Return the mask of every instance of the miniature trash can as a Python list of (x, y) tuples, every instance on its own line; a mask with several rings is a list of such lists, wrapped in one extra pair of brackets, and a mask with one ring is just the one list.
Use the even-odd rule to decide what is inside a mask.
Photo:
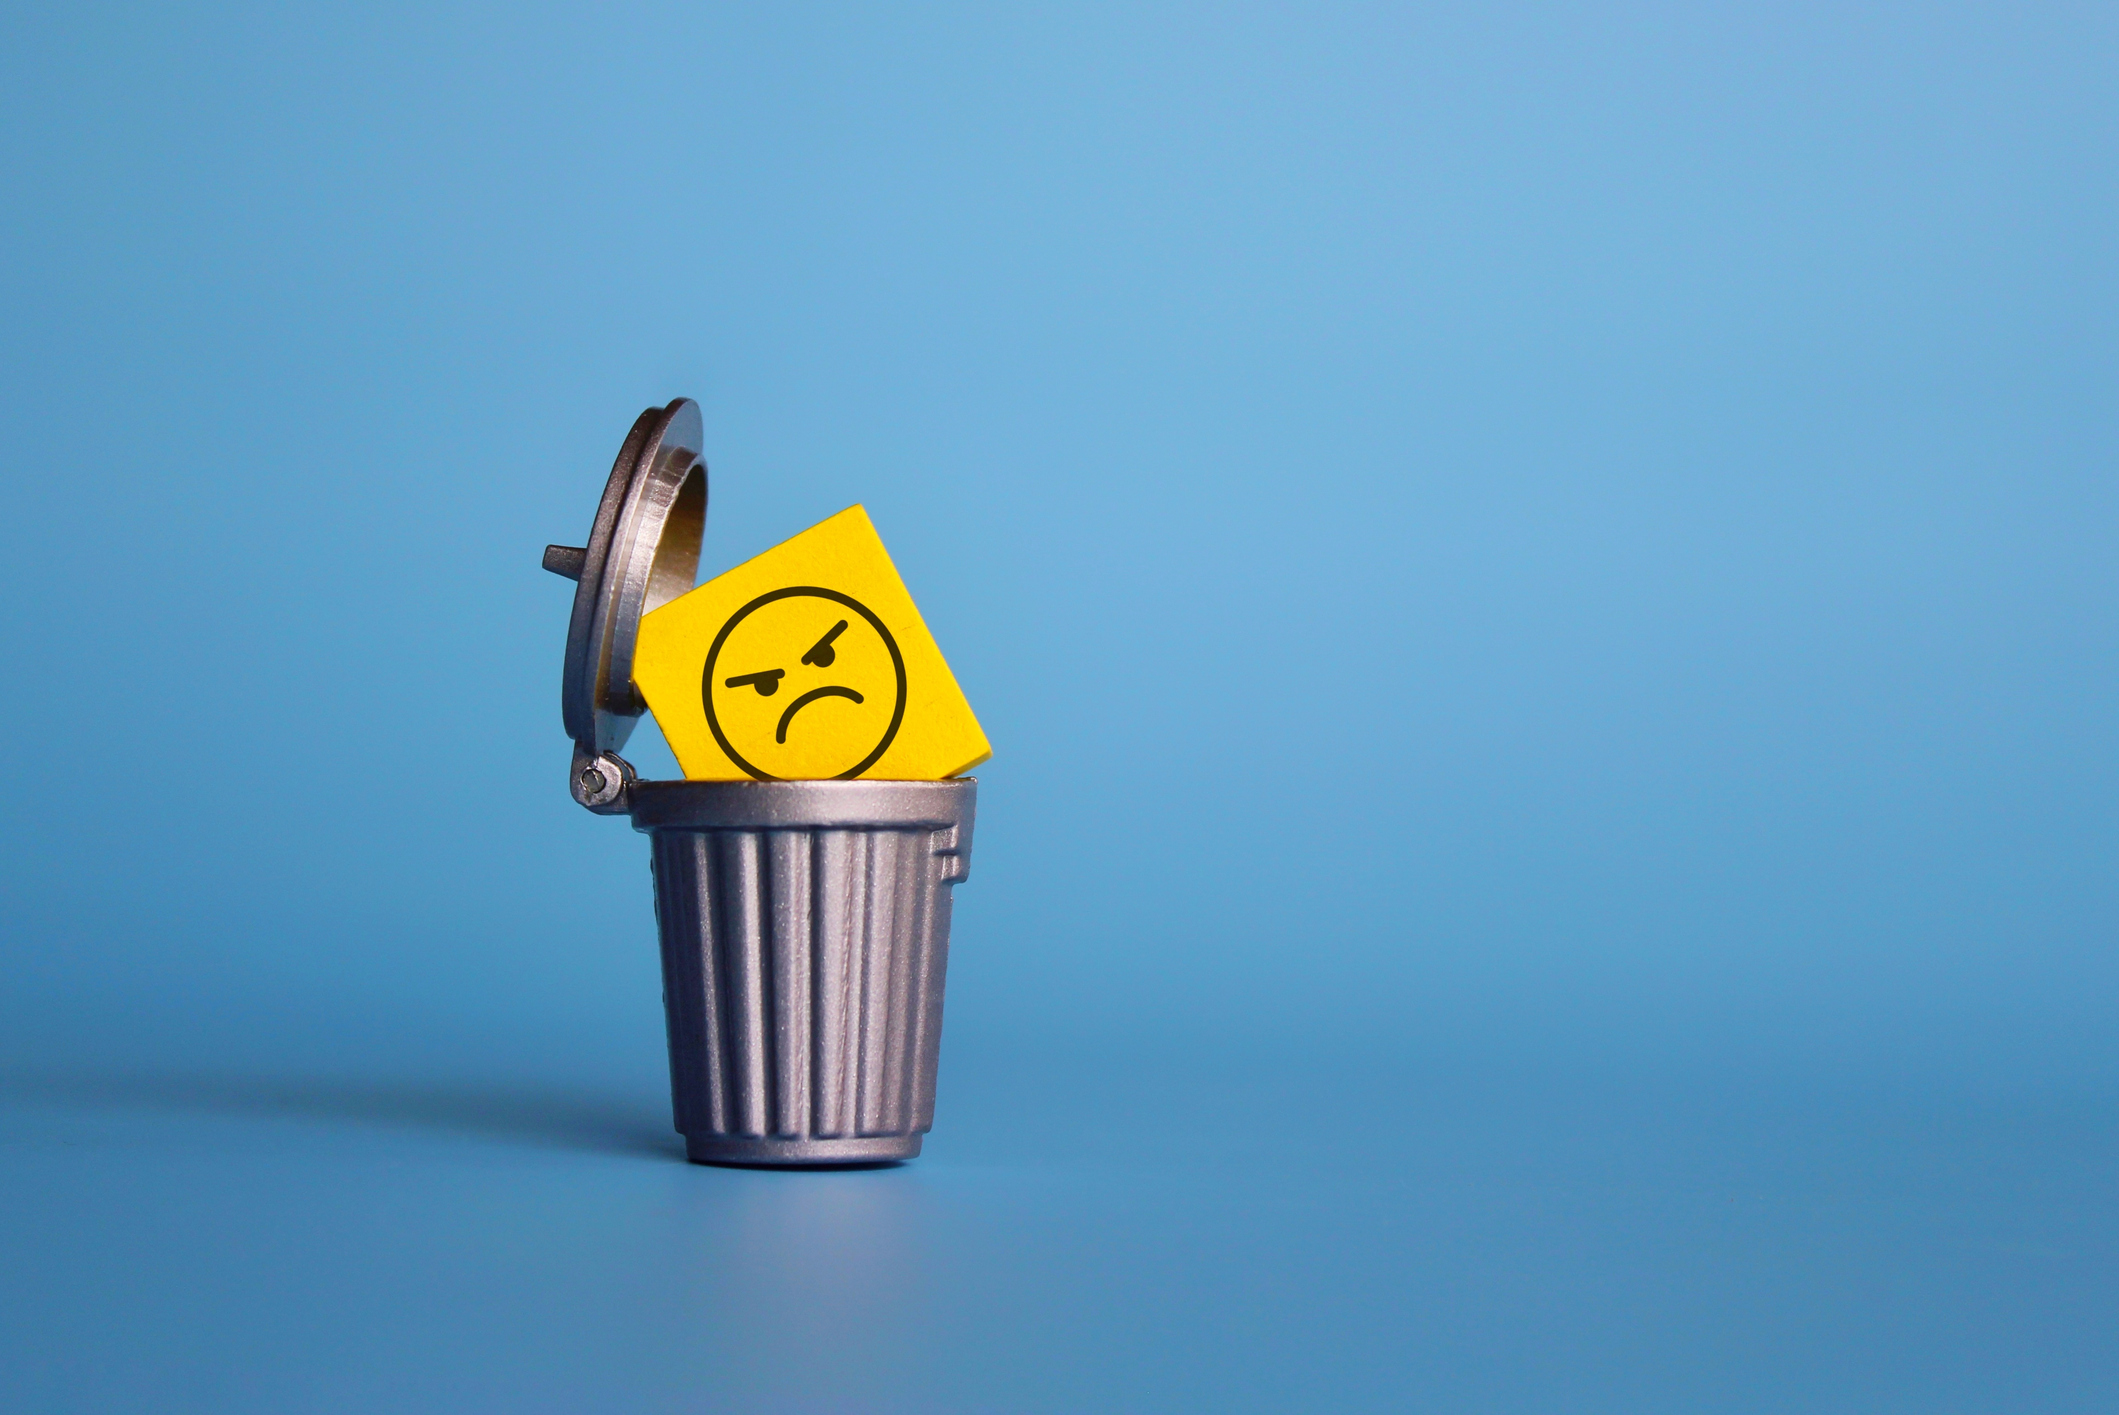
[(676, 1125), (694, 1162), (759, 1165), (871, 1163), (915, 1157), (932, 1123), (953, 885), (967, 877), (976, 795), (976, 781), (639, 781), (618, 752), (646, 707), (630, 677), (639, 616), (692, 588), (704, 529), (707, 487), (697, 407), (683, 399), (643, 414), (620, 452), (585, 548), (548, 547), (544, 566), (578, 581), (562, 692), (567, 728), (575, 744), (569, 785), (576, 800), (598, 814), (626, 814), (650, 839)]
[(917, 1155), (932, 1120), (953, 885), (966, 874), (976, 788), (972, 781), (855, 781), (640, 783), (633, 788), (632, 823), (651, 837), (676, 1122), (694, 1160), (752, 1163), (830, 1163), (901, 1159)]

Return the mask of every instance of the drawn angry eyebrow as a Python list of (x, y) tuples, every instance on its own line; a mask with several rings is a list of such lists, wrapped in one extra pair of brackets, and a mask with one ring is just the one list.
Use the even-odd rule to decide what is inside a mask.
[(835, 661), (835, 651), (832, 647), (833, 641), (847, 629), (849, 621), (842, 619), (817, 642), (800, 660), (801, 664), (822, 667), (829, 667)]
[(723, 685), (728, 688), (736, 688), (748, 685), (753, 686), (761, 696), (770, 697), (777, 692), (780, 680), (787, 670), (773, 669), (727, 678)]

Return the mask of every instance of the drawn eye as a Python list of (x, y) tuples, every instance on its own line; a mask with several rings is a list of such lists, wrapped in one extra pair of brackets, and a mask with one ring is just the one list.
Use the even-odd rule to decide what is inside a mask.
[(803, 664), (822, 668), (831, 666), (836, 656), (831, 643), (848, 628), (848, 621), (842, 619), (817, 642), (800, 660)]
[(729, 678), (723, 683), (726, 688), (736, 688), (748, 685), (754, 687), (760, 696), (771, 697), (777, 692), (785, 670), (773, 669)]

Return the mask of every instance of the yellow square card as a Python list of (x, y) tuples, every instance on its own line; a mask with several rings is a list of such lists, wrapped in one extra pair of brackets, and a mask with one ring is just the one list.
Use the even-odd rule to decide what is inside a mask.
[(967, 771), (990, 756), (990, 746), (863, 508), (857, 504), (643, 616), (635, 653), (634, 678), (689, 780), (946, 779)]

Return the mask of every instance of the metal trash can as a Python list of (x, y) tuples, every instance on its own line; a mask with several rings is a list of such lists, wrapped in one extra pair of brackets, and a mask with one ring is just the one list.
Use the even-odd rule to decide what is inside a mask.
[(562, 692), (566, 727), (575, 744), (569, 784), (576, 801), (597, 814), (626, 814), (651, 840), (675, 1118), (692, 1160), (760, 1166), (888, 1162), (916, 1156), (932, 1121), (953, 886), (968, 874), (976, 781), (640, 781), (618, 752), (646, 707), (630, 677), (639, 616), (691, 589), (703, 537), (707, 495), (698, 408), (685, 399), (643, 413), (619, 454), (585, 548), (547, 547), (544, 566), (578, 581)]

